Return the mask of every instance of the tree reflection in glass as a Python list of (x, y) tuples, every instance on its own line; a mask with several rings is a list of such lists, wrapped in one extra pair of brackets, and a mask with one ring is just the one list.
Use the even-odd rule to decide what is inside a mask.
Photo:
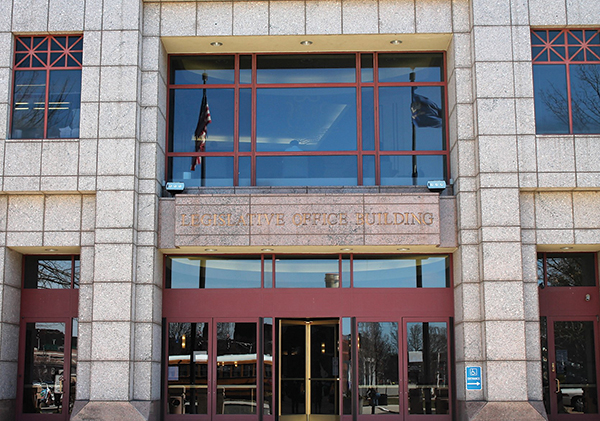
[(359, 388), (359, 414), (399, 414), (398, 357), (398, 324), (394, 322), (362, 322), (358, 324)]
[(409, 414), (449, 414), (448, 378), (448, 351), (447, 324), (443, 322), (419, 322), (415, 323), (407, 323), (408, 385)]

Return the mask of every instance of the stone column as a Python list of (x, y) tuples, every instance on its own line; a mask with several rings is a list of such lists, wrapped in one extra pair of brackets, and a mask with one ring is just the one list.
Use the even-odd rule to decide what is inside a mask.
[(156, 216), (153, 210), (157, 188), (154, 183), (141, 180), (140, 169), (147, 165), (156, 167), (156, 157), (144, 152), (144, 162), (140, 163), (142, 134), (144, 129), (141, 125), (142, 89), (142, 2), (138, 0), (105, 0), (105, 2), (86, 2), (85, 61), (88, 53), (93, 54), (84, 64), (84, 82), (87, 75), (92, 86), (99, 86), (98, 90), (89, 89), (85, 96), (87, 111), (81, 118), (93, 118), (96, 109), (97, 126), (88, 125), (90, 138), (97, 140), (95, 241), (93, 251), (92, 294), (81, 294), (80, 307), (82, 313), (80, 341), (91, 346), (84, 350), (80, 365), (89, 372), (89, 382), (79, 388), (73, 420), (104, 419), (146, 420), (159, 417), (158, 407), (160, 376), (160, 310), (154, 307), (160, 301), (160, 291), (155, 285), (155, 234)]
[[(473, 95), (474, 177), (459, 185), (459, 196), (467, 196), (459, 201), (461, 219), (459, 223), (461, 248), (459, 252), (461, 279), (457, 281), (457, 319), (457, 383), (460, 419), (479, 420), (507, 419), (522, 420), (544, 419), (541, 399), (539, 337), (539, 324), (530, 308), (537, 308), (537, 294), (524, 279), (524, 252), (530, 275), (531, 252), (522, 246), (520, 206), (519, 151), (531, 143), (533, 136), (533, 102), (531, 89), (524, 88), (523, 76), (531, 75), (528, 11), (523, 4), (506, 0), (493, 3), (482, 0), (473, 0), (471, 4), (471, 71), (474, 78)], [(465, 386), (465, 366), (481, 366), (483, 377), (482, 391), (467, 391)]]

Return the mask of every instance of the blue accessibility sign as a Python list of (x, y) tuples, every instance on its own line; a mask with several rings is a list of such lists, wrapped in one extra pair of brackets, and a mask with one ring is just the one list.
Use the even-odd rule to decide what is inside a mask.
[(466, 390), (482, 390), (482, 385), (481, 366), (466, 366)]

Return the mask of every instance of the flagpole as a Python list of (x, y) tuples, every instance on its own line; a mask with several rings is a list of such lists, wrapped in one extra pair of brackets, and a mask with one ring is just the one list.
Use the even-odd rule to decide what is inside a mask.
[[(206, 165), (206, 157), (202, 157), (204, 158), (201, 161), (201, 186), (205, 186)], [(206, 85), (208, 77), (208, 75), (205, 71), (202, 75), (203, 83), (204, 86), (203, 91), (203, 97), (207, 96), (206, 95), (206, 89), (205, 85)]]
[[(411, 115), (412, 137), (412, 152), (413, 150), (412, 159), (412, 179), (413, 185), (417, 185), (418, 172), (417, 167), (417, 158), (414, 152), (416, 151), (416, 135), (415, 124)], [(414, 101), (415, 87), (413, 84), (411, 87), (411, 103)], [(416, 72), (412, 71), (409, 76), (411, 82), (415, 82), (415, 73)]]

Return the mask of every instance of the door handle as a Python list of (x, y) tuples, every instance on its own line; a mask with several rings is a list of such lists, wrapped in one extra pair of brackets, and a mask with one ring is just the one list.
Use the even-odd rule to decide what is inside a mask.
[(560, 384), (560, 380), (557, 378), (555, 379), (556, 383), (556, 389), (555, 393), (558, 394), (561, 392)]

